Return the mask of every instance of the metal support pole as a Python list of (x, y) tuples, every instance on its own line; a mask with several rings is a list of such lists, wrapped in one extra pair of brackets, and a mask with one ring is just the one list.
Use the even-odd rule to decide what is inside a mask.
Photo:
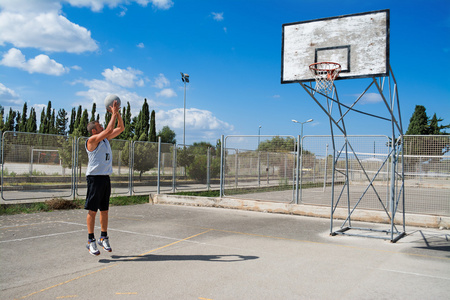
[(297, 140), (296, 159), (296, 172), (295, 181), (296, 191), (296, 199), (295, 203), (298, 204), (299, 204), (299, 176), (300, 158), (300, 136), (297, 136)]
[(224, 139), (224, 135), (221, 135), (221, 155), (220, 174), (220, 198), (222, 198), (224, 194), (224, 171), (225, 167), (224, 165), (225, 161), (224, 154), (225, 150)]
[(157, 182), (157, 194), (160, 194), (160, 183), (161, 165), (161, 136), (159, 136), (158, 139), (158, 165)]
[(207, 152), (207, 189), (209, 192), (210, 188), (210, 167), (211, 151), (211, 147), (208, 147)]
[(173, 144), (173, 158), (172, 175), (172, 192), (175, 193), (176, 189), (176, 181), (177, 163), (177, 145), (175, 144)]

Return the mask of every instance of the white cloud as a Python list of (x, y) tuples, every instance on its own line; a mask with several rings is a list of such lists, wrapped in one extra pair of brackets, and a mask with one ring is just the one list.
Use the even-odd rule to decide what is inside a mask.
[(83, 7), (88, 7), (92, 10), (97, 12), (102, 10), (104, 6), (108, 6), (110, 8), (114, 8), (120, 5), (130, 4), (131, 2), (135, 2), (140, 5), (146, 7), (150, 2), (154, 8), (161, 9), (165, 10), (171, 8), (173, 4), (172, 0), (136, 0), (132, 1), (128, 0), (67, 0), (72, 6)]
[(160, 91), (155, 94), (159, 97), (163, 97), (168, 98), (176, 97), (177, 95), (173, 89), (167, 88)]
[(158, 77), (155, 79), (154, 84), (153, 86), (159, 88), (159, 89), (163, 89), (164, 87), (168, 87), (170, 85), (170, 81), (163, 75), (165, 74), (160, 73)]
[(32, 73), (41, 73), (43, 74), (59, 76), (65, 73), (69, 72), (69, 68), (64, 67), (63, 65), (51, 59), (46, 55), (41, 54), (27, 61), (25, 57), (21, 51), (15, 48), (11, 48), (3, 57), (0, 63), (2, 65), (10, 67), (15, 67), (27, 71), (31, 74)]
[(13, 110), (17, 110), (13, 107), (18, 107), (22, 104), (23, 106), (23, 102), (20, 98), (16, 93), (15, 91), (7, 87), (1, 83), (0, 84), (0, 104), (1, 102), (3, 107), (8, 106), (12, 106)]
[(218, 21), (222, 21), (224, 20), (223, 13), (224, 12), (218, 13), (212, 12), (213, 18), (214, 20)]
[(140, 87), (144, 86), (144, 79), (139, 77), (142, 75), (142, 71), (134, 69), (130, 67), (126, 69), (121, 69), (114, 66), (112, 70), (106, 68), (102, 74), (106, 80), (114, 84), (124, 87), (128, 87), (128, 88), (136, 86)]
[[(212, 112), (206, 110), (202, 110), (194, 108), (186, 109), (186, 144), (190, 141), (198, 141), (199, 139), (209, 141), (214, 141), (219, 138), (221, 134), (233, 132), (234, 128), (233, 126), (215, 117)], [(160, 111), (156, 112), (157, 130), (159, 130), (164, 126), (168, 126), (177, 133), (177, 139), (178, 143), (182, 143), (183, 128), (184, 124), (183, 119), (184, 117), (183, 108), (179, 108), (166, 111)]]
[(140, 48), (145, 48), (144, 42), (143, 44), (142, 42), (138, 44), (137, 47)]
[(40, 49), (45, 51), (58, 52), (81, 53), (87, 51), (95, 51), (98, 47), (96, 43), (91, 37), (91, 33), (85, 28), (71, 22), (68, 19), (54, 11), (45, 13), (27, 12), (16, 13), (14, 12), (2, 11), (0, 14), (0, 46), (6, 43), (10, 43), (19, 48), (28, 47)]
[(362, 104), (371, 104), (378, 103), (383, 101), (381, 95), (377, 93), (366, 93), (361, 99), (359, 103)]
[(18, 48), (28, 47), (40, 49), (45, 51), (58, 52), (79, 53), (95, 51), (98, 49), (97, 43), (91, 36), (91, 32), (86, 28), (72, 22), (65, 17), (62, 11), (62, 3), (66, 2), (75, 7), (87, 7), (95, 12), (99, 12), (106, 6), (113, 8), (120, 6), (122, 10), (118, 15), (122, 16), (126, 13), (126, 9), (125, 5), (130, 5), (133, 1), (144, 7), (151, 3), (154, 8), (166, 10), (173, 6), (172, 0), (57, 0), (0, 0), (0, 47), (6, 43), (10, 43)]
[[(152, 5), (154, 8), (166, 10), (172, 7), (174, 3), (173, 2), (172, 0), (152, 0)], [(137, 1), (138, 3), (143, 2), (147, 2), (145, 1), (139, 0)]]
[[(120, 97), (123, 108), (129, 101), (131, 110), (132, 116), (136, 116), (141, 109), (146, 97), (139, 95), (135, 92), (128, 90), (130, 88), (143, 85), (144, 81), (141, 71), (129, 67), (126, 69), (122, 69), (115, 67), (112, 69), (105, 69), (102, 73), (104, 79), (80, 80), (75, 81), (74, 84), (81, 84), (87, 88), (87, 90), (77, 92), (76, 95), (82, 97), (83, 99), (76, 103), (72, 103), (73, 108), (79, 105), (89, 109), (95, 101), (97, 105), (97, 110), (101, 117), (102, 123), (106, 109), (104, 106), (104, 100), (107, 95), (111, 94), (115, 94)], [(152, 108), (157, 107), (158, 103), (151, 99), (147, 98), (148, 105)]]

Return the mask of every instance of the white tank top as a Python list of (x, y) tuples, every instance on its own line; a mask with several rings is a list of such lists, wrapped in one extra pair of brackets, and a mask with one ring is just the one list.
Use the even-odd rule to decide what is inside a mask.
[(87, 148), (87, 140), (85, 144), (86, 151), (88, 155), (88, 165), (86, 173), (86, 176), (91, 175), (108, 175), (112, 174), (112, 152), (109, 141), (107, 139), (103, 139), (93, 151), (89, 151)]

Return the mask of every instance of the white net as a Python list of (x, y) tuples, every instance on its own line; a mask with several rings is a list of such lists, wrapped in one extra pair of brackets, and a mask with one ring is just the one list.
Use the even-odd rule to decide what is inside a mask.
[(337, 63), (327, 62), (321, 62), (315, 63), (310, 65), (309, 67), (316, 81), (316, 85), (315, 90), (322, 93), (328, 94), (332, 91), (334, 79), (337, 77), (341, 69), (341, 65)]

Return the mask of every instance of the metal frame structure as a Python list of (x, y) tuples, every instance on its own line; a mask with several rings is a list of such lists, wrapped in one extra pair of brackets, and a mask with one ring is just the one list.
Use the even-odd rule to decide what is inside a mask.
[[(331, 132), (333, 155), (332, 194), (331, 199), (330, 233), (333, 236), (338, 235), (349, 235), (385, 239), (395, 243), (405, 235), (405, 209), (404, 170), (403, 166), (404, 162), (402, 149), (403, 141), (403, 131), (401, 118), (397, 83), (390, 67), (387, 76), (372, 77), (372, 81), (350, 107), (340, 102), (336, 87), (333, 83), (331, 95), (318, 92), (312, 87), (312, 83), (306, 84), (302, 82), (298, 82), (329, 118)], [(389, 205), (385, 205), (377, 192), (374, 181), (379, 173), (378, 171), (371, 179), (347, 138), (347, 131), (344, 119), (350, 111), (376, 118), (385, 121), (391, 122), (391, 139), (389, 145), (389, 153), (381, 166), (390, 163)], [(389, 221), (389, 229), (364, 228), (352, 226), (352, 217), (359, 204), (364, 200), (364, 196), (369, 189), (373, 190)], [(350, 205), (351, 201), (349, 173), (349, 152), (356, 158), (368, 182), (367, 186), (354, 205)], [(371, 87), (375, 87), (382, 99), (388, 111), (388, 117), (357, 110), (354, 108)], [(334, 223), (336, 210), (340, 202), (346, 200), (347, 216), (338, 230), (334, 230)], [(335, 191), (335, 176), (338, 171), (345, 179), (342, 189), (336, 198)], [(337, 130), (344, 135), (345, 142), (342, 148), (338, 149), (336, 145), (334, 131)], [(337, 160), (344, 154), (346, 161), (345, 173), (336, 169)], [(396, 224), (396, 217), (400, 207), (402, 214), (399, 229)], [(337, 104), (337, 113), (332, 111)], [(325, 104), (320, 103), (320, 99), (324, 99)], [(346, 193), (346, 199), (343, 198)]]

